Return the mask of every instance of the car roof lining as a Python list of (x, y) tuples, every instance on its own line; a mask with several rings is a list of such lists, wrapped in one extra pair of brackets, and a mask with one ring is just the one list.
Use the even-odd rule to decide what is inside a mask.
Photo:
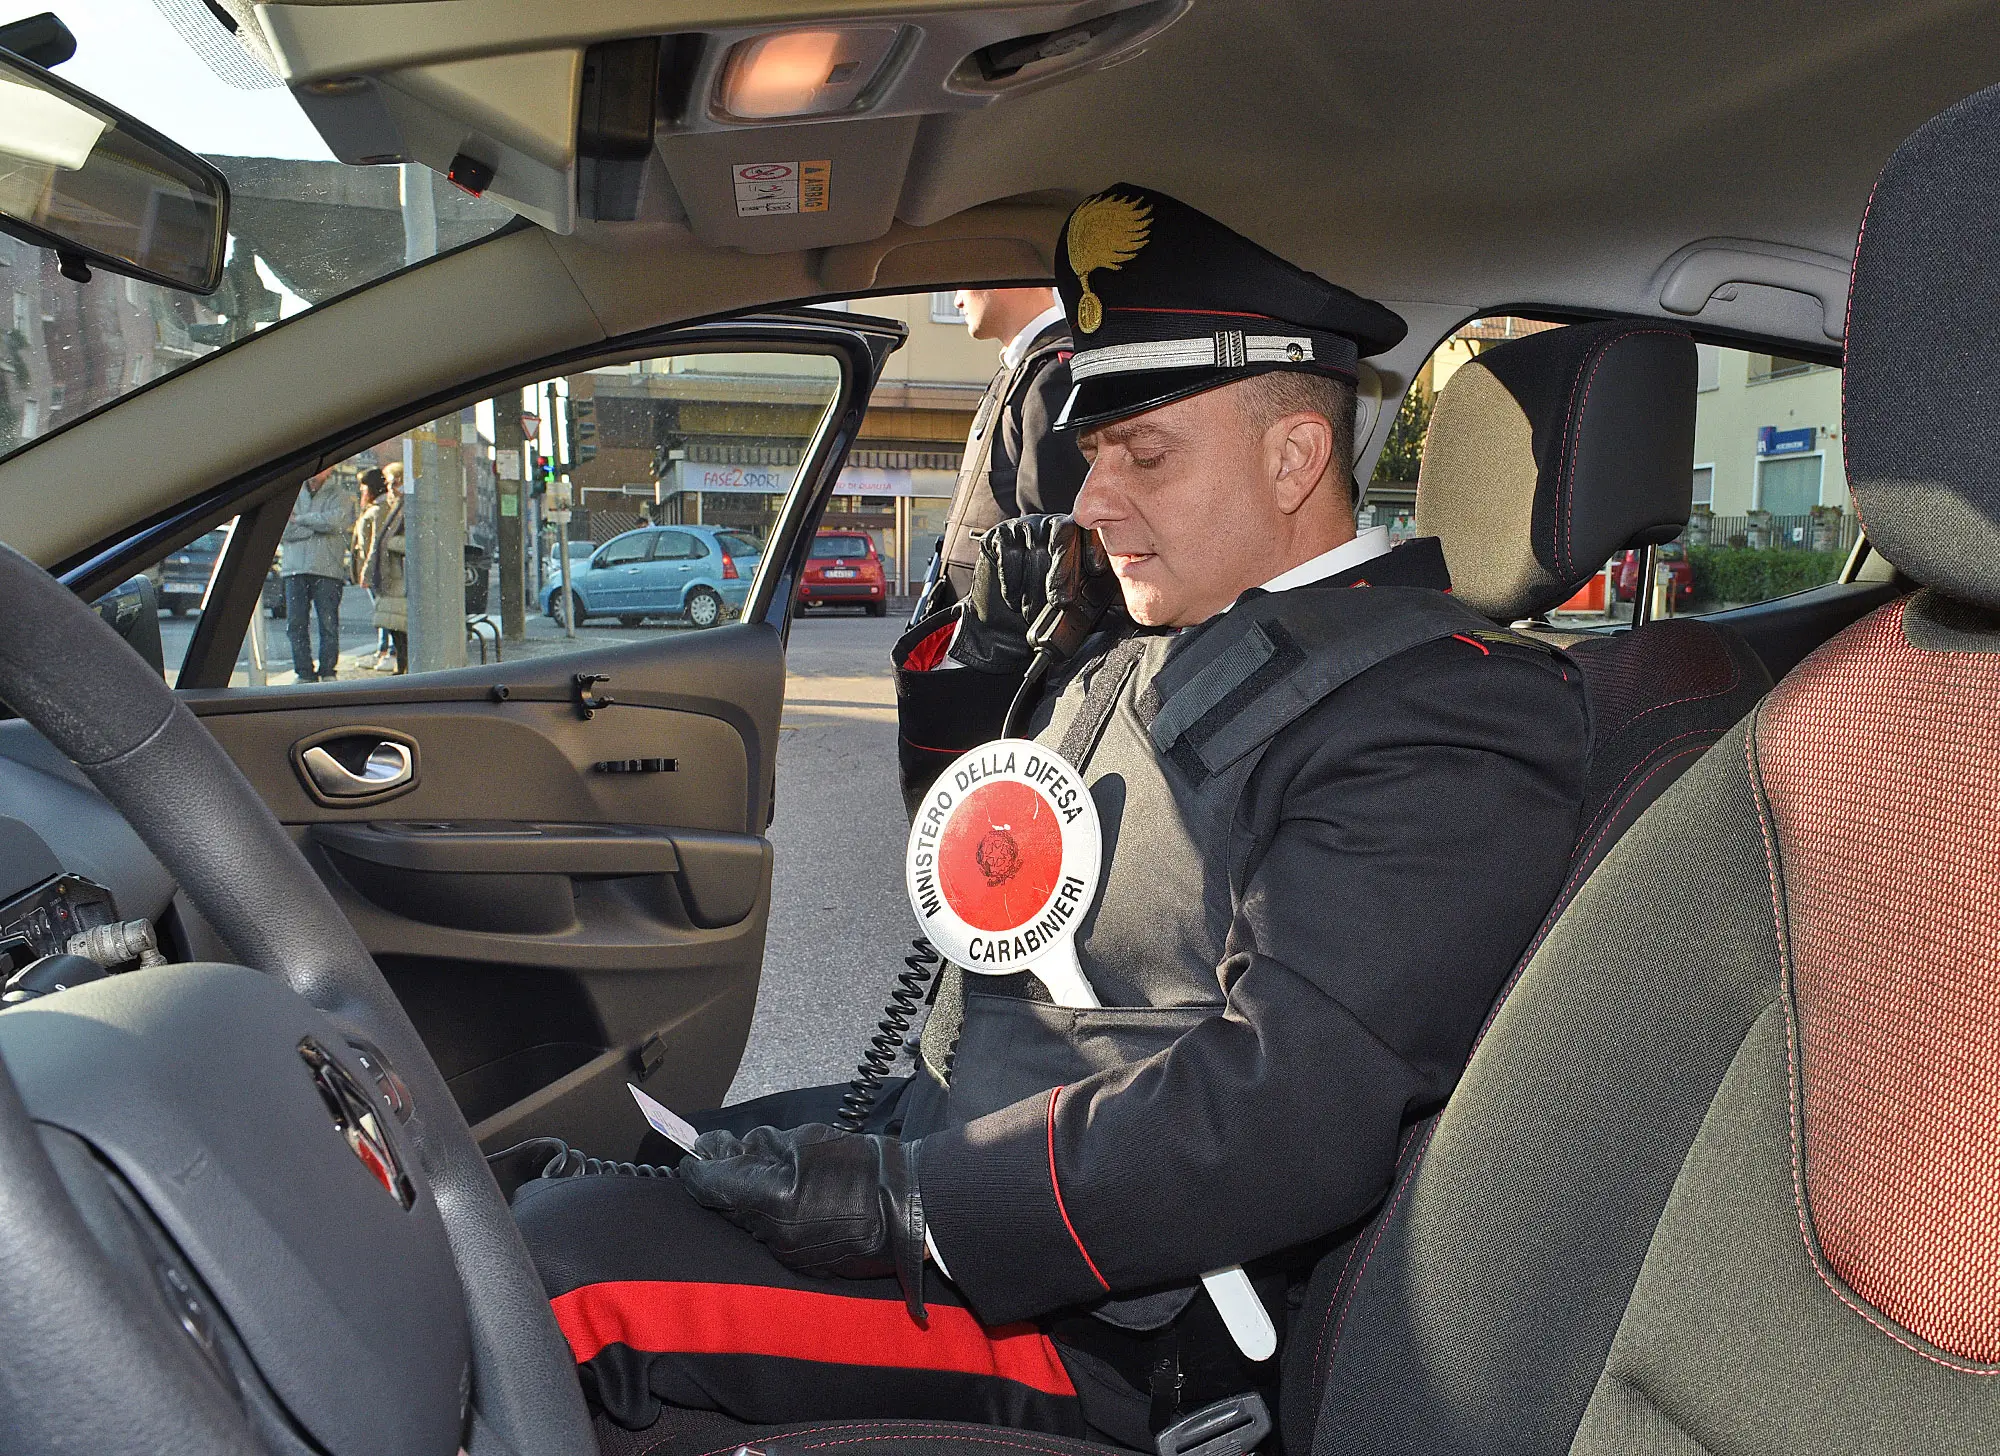
[[(1131, 60), (983, 108), (923, 116), (913, 144), (856, 149), (835, 176), (835, 196), (893, 197), (893, 219), (920, 229), (997, 200), (1040, 194), (1065, 204), (1119, 179), (1159, 188), (1210, 212), (1284, 256), (1371, 297), (1444, 302), (1534, 296), (1592, 312), (1655, 313), (1666, 263), (1688, 245), (1719, 239), (1845, 261), (1874, 172), (1899, 139), (1926, 116), (1986, 82), (2000, 38), (2000, 12), (1975, 0), (1778, 0), (1748, 8), (1733, 0), (1577, 7), (1554, 0), (1409, 0), (1394, 13), (1327, 0), (1257, 6), (1199, 3)], [(836, 0), (617, 0), (564, 10), (493, 0), (320, 0), (262, 7), (307, 73), (580, 46), (612, 36), (821, 21), (862, 9)], [(863, 117), (734, 133), (664, 134), (657, 149), (685, 187), (712, 188), (690, 157), (732, 135), (740, 147), (786, 146), (887, 125), (889, 118)], [(1713, 325), (1806, 339), (1825, 314), (1767, 287), (1715, 305)], [(868, 16), (994, 11), (994, 0), (876, 0)], [(678, 221), (689, 211), (677, 195), (665, 204)], [(630, 224), (578, 231), (599, 238)]]

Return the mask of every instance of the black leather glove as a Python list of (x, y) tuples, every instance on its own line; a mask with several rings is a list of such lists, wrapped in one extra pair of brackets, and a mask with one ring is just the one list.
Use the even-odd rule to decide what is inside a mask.
[(693, 1198), (750, 1233), (789, 1268), (814, 1276), (861, 1278), (897, 1277), (913, 1319), (927, 1321), (923, 1290), (926, 1228), (916, 1176), (914, 1146), (881, 1136), (845, 1132), (826, 1125), (810, 1124), (794, 1129), (754, 1128), (744, 1139), (722, 1130), (705, 1133), (695, 1144), (699, 1156), (682, 1160), (678, 1174)]
[[(1069, 516), (1027, 515), (1003, 521), (981, 535), (979, 558), (949, 654), (966, 667), (1009, 675), (1025, 672), (1034, 656), (1029, 631), (1048, 604), (1085, 603), (1091, 626), (1117, 596), (1116, 582), (1092, 537)], [(1088, 627), (1064, 645), (1069, 656), (1087, 633)]]

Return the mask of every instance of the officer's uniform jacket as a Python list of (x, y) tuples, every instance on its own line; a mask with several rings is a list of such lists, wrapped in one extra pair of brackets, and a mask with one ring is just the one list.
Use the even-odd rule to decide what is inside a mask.
[(1072, 388), (1067, 362), (1072, 347), (1067, 325), (1059, 316), (1036, 333), (1016, 358), (996, 373), (974, 415), (941, 542), (943, 572), (951, 587), (951, 600), (961, 599), (969, 588), (978, 555), (977, 536), (1001, 521), (1025, 514), (1070, 512), (1088, 468), (1071, 434), (1053, 432), (1050, 426)]
[(1452, 599), (1437, 543), (1419, 540), (1321, 582), (1276, 593), (1249, 592), (1225, 614), (1180, 633), (1128, 628), (1093, 639), (1033, 720), (1039, 740), (1060, 746), (1090, 782), (1105, 832), (1105, 880), (1075, 944), (1102, 1009), (1055, 1008), (1031, 977), (951, 976), (933, 1017), (902, 1136), (916, 1140), (920, 1184), (938, 1255), (983, 1320), (993, 1323), (1184, 1285), (1204, 1272), (1299, 1246), (1361, 1219), (1384, 1195), (1403, 1129), (1441, 1103), (1460, 1073), (1479, 1025), (1559, 888), (1575, 833), (1586, 751), (1586, 708), (1576, 672), (1557, 651), (1501, 631)]

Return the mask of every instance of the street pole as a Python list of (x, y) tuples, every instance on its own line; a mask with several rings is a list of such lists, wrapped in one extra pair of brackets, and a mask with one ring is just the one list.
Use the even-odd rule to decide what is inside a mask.
[(511, 642), (525, 639), (525, 567), (523, 549), (523, 468), (524, 442), (521, 416), (525, 402), (519, 391), (509, 391), (493, 400), (496, 490), (497, 494), (499, 575), (503, 637)]
[(546, 439), (548, 458), (554, 463), (555, 479), (546, 498), (549, 515), (557, 525), (558, 566), (561, 583), (560, 600), (565, 636), (574, 640), (577, 626), (574, 620), (568, 530), (571, 518), (571, 492), (564, 432), (565, 416), (559, 415), (560, 400), (556, 380), (546, 382), (546, 405), (542, 415), (542, 431)]
[[(573, 597), (571, 589), (571, 574), (568, 547), (568, 531), (571, 511), (565, 506), (551, 508), (550, 514), (557, 524), (557, 552), (561, 583), (560, 600), (562, 619), (566, 637), (573, 639), (576, 635), (576, 625), (573, 619)], [(565, 488), (566, 482), (559, 482), (551, 487), (551, 496), (556, 490)]]
[(406, 560), (410, 671), (437, 671), (466, 665), (464, 553), (465, 533), (465, 430), (470, 419), (470, 410), (453, 413), (414, 431), (414, 468), (406, 474), (407, 551)]

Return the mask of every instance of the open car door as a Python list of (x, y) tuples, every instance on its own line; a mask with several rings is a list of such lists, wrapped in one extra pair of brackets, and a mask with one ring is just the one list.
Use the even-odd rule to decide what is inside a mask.
[[(904, 339), (902, 323), (813, 311), (693, 325), (541, 361), (390, 418), (355, 422), (351, 432), (150, 530), (92, 568), (110, 580), (222, 527), (227, 535), (177, 676), (185, 698), (306, 852), (407, 1008), (488, 1150), (545, 1132), (627, 1157), (638, 1133), (626, 1081), (684, 1110), (719, 1104), (743, 1052), (759, 982), (771, 888), (770, 820), (791, 605), (812, 536), (885, 359)], [(330, 513), (366, 472), (401, 465), (404, 483), (348, 550), (336, 681), (297, 671), (289, 628), (308, 627), (306, 666), (326, 665), (311, 595), (286, 576), (312, 575), (314, 536), (301, 523)], [(538, 471), (592, 504), (564, 521), (608, 545), (563, 564), (532, 527), (563, 517)], [(406, 674), (375, 670), (376, 622), (405, 633)], [(494, 535), (516, 564), (497, 569), (477, 540)], [(527, 597), (526, 639), (507, 637), (522, 624), (498, 598)], [(183, 906), (193, 950), (209, 935)], [(581, 625), (566, 629), (564, 590)]]

